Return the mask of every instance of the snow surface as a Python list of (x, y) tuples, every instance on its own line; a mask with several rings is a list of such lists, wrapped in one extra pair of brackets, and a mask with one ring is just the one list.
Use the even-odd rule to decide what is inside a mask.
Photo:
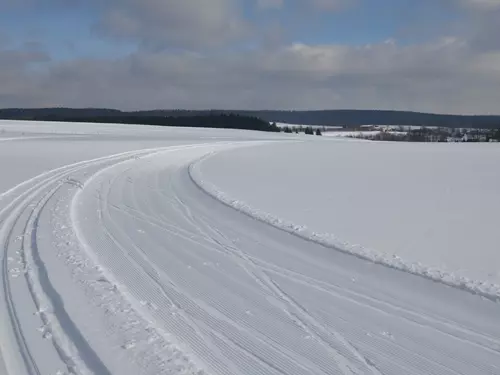
[(206, 179), (212, 183), (204, 185), (211, 193), (239, 209), (301, 235), (389, 265), (490, 295), (500, 295), (500, 244), (497, 227), (500, 220), (500, 149), (497, 145), (481, 144), (467, 145), (390, 143), (386, 142), (309, 142), (298, 145), (284, 145), (262, 148), (257, 152), (246, 149), (232, 152), (230, 156), (221, 154), (206, 160), (197, 167), (198, 180)]
[(380, 133), (381, 132), (380, 130), (372, 131), (342, 131), (344, 130), (337, 131), (333, 130), (335, 131), (326, 131), (322, 133), (323, 136), (330, 137), (352, 137), (371, 136), (376, 135)]
[[(192, 180), (199, 166), (203, 167), (202, 183), (214, 185), (205, 178), (205, 166), (213, 162), (220, 170), (222, 160), (232, 174), (231, 166), (245, 167), (244, 155), (255, 162), (256, 155), (273, 155), (265, 161), (276, 166), (281, 157), (295, 162), (297, 153), (309, 161), (311, 149), (324, 150), (324, 145), (343, 145), (342, 141), (310, 137), (310, 147), (288, 136), (243, 131), (87, 124), (2, 122), (0, 153), (0, 228), (1, 254), (0, 281), (0, 372), (11, 375), (38, 374), (182, 374), (186, 375), (307, 374), (373, 375), (428, 374), (499, 374), (500, 365), (500, 303), (405, 272), (401, 272), (289, 234), (214, 200)], [(252, 185), (290, 196), (294, 189), (258, 173), (267, 168), (253, 163), (249, 169), (235, 171), (234, 178), (248, 173)], [(306, 187), (310, 198), (320, 181), (310, 181)]]

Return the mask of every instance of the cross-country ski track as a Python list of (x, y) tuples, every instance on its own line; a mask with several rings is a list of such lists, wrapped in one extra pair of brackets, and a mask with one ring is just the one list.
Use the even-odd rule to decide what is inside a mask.
[(439, 375), (500, 374), (500, 304), (495, 300), (366, 260), (295, 236), (227, 206), (202, 190), (190, 175), (190, 166), (215, 153), (226, 153), (229, 158), (233, 149), (243, 147), (270, 147), (283, 138), (263, 137), (249, 140), (207, 139), (116, 153), (62, 165), (27, 179), (0, 194), (0, 239), (2, 246), (0, 322), (0, 372), (11, 375), (116, 374), (162, 374), (287, 375), (308, 374), (371, 375), (434, 374)]

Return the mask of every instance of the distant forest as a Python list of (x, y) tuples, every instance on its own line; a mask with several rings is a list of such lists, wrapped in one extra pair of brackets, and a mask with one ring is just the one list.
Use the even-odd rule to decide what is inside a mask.
[(186, 113), (181, 116), (177, 115), (154, 115), (147, 113), (129, 112), (131, 113), (109, 110), (96, 110), (48, 109), (26, 110), (22, 109), (20, 110), (0, 110), (0, 119), (11, 119), (41, 121), (72, 122), (106, 123), (135, 124), (162, 126), (213, 128), (219, 128), (263, 131), (272, 132), (278, 132), (281, 130), (276, 125), (252, 116), (227, 113), (198, 113), (194, 112)]
[(134, 123), (171, 126), (196, 126), (262, 130), (275, 131), (274, 127), (268, 128), (263, 122), (280, 122), (303, 125), (342, 126), (348, 128), (354, 128), (363, 125), (407, 125), (461, 128), (480, 128), (487, 129), (500, 128), (500, 116), (480, 115), (476, 116), (448, 115), (398, 111), (368, 110), (330, 110), (308, 111), (275, 111), (217, 110), (203, 111), (181, 110), (162, 110), (127, 112), (108, 109), (98, 109), (44, 108), (42, 109), (0, 109), (0, 119), (36, 120), (41, 121), (65, 121)]

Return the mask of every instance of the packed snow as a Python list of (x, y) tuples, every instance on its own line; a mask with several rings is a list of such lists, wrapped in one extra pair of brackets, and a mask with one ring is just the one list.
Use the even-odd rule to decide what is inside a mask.
[[(327, 215), (327, 228), (344, 229), (346, 225), (335, 215), (345, 215), (346, 224), (362, 211), (379, 229), (381, 221), (394, 225), (388, 232), (397, 235), (391, 209), (381, 212), (379, 199), (348, 214), (347, 207), (353, 200), (366, 204), (372, 196), (384, 186), (393, 192), (401, 220), (409, 216), (410, 204), (384, 180), (396, 181), (376, 163), (398, 164), (396, 156), (408, 163), (398, 173), (408, 178), (406, 168), (422, 164), (421, 157), (413, 165), (402, 149), (374, 151), (372, 143), (232, 130), (164, 128), (143, 126), (0, 121), (0, 233), (2, 265), (0, 269), (0, 373), (11, 375), (55, 374), (59, 375), (116, 374), (248, 375), (303, 375), (498, 374), (500, 367), (500, 303), (488, 298), (399, 270), (346, 253), (345, 248), (320, 244), (322, 237), (301, 237), (303, 228), (283, 221), (301, 219), (314, 227), (314, 214), (323, 222), (326, 209), (342, 194), (345, 204)], [(481, 158), (496, 159), (497, 152), (470, 148), (469, 157), (460, 159), (465, 172)], [(465, 185), (474, 193), (481, 187), (485, 198), (495, 199), (494, 191), (467, 179)], [(356, 239), (374, 235), (364, 218), (359, 218)], [(434, 210), (414, 212), (426, 222), (437, 223)], [(441, 170), (431, 176), (455, 182), (456, 175)], [(496, 174), (475, 174), (484, 184), (495, 182)], [(438, 168), (448, 166), (437, 153), (429, 153)], [(426, 235), (414, 221), (414, 241)], [(455, 212), (471, 215), (476, 213), (463, 204)], [(368, 181), (359, 176), (366, 165), (372, 173)], [(421, 197), (426, 197), (430, 186), (421, 180)], [(413, 181), (429, 176), (419, 171)], [(246, 201), (229, 199), (224, 191)]]

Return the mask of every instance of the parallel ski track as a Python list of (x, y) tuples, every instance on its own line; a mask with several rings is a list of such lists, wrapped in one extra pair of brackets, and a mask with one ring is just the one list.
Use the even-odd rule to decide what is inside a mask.
[[(23, 324), (19, 316), (18, 309), (26, 309), (27, 306), (15, 306), (11, 289), (11, 261), (18, 255), (21, 269), (20, 273), (26, 281), (27, 289), (37, 310), (31, 313), (38, 315), (42, 326), (50, 328), (51, 325), (56, 325), (65, 337), (58, 337), (57, 331), (50, 330), (50, 341), (64, 366), (68, 374), (110, 374), (96, 353), (88, 346), (64, 309), (64, 304), (50, 280), (38, 254), (37, 239), (40, 215), (49, 201), (60, 188), (68, 184), (83, 188), (83, 183), (70, 177), (85, 170), (94, 172), (100, 168), (112, 166), (124, 161), (134, 160), (139, 157), (165, 151), (171, 151), (193, 146), (184, 146), (141, 150), (122, 153), (67, 165), (47, 172), (25, 181), (0, 195), (0, 233), (0, 239), (3, 248), (1, 274), (3, 298), (6, 304), (0, 304), (4, 310), (1, 315), (8, 317), (8, 322), (4, 322), (2, 333), (11, 332), (16, 341), (14, 346), (10, 342), (8, 347), (2, 347), (2, 356), (7, 370), (16, 375), (19, 371), (32, 375), (42, 374), (34, 358), (30, 344), (26, 339)], [(52, 308), (50, 313), (43, 310), (41, 298), (45, 298)], [(79, 359), (80, 363), (75, 363), (74, 358)], [(15, 361), (18, 355), (22, 361)]]
[[(252, 242), (254, 247), (272, 246), (265, 234), (260, 238), (246, 233), (244, 228), (232, 228), (198, 208), (203, 192), (198, 192), (196, 199), (192, 196), (197, 189), (190, 181), (186, 165), (173, 168), (151, 170), (139, 165), (119, 171), (102, 185), (99, 194), (98, 225), (127, 267), (125, 283), (130, 283), (133, 295), (147, 295), (159, 325), (170, 327), (188, 343), (196, 353), (211, 365), (212, 371), (223, 374), (243, 374), (251, 368), (253, 373), (271, 374), (334, 373), (342, 375), (400, 373), (415, 374), (426, 373), (458, 375), (467, 373), (490, 374), (498, 370), (500, 341), (496, 334), (476, 330), (471, 326), (435, 313), (424, 306), (409, 307), (390, 300), (377, 298), (344, 285), (328, 282), (283, 266), (247, 252), (239, 246), (241, 242)], [(245, 273), (254, 285), (237, 278), (226, 279), (243, 291), (261, 289), (260, 293), (271, 302), (266, 313), (277, 314), (276, 308), (282, 311), (282, 321), (287, 320), (325, 352), (325, 356), (319, 356), (309, 351), (292, 350), (290, 343), (268, 331), (263, 321), (260, 326), (242, 317), (232, 305), (234, 301), (222, 302), (221, 297), (216, 291), (207, 293), (196, 290), (197, 286), (180, 273), (179, 266), (205, 277), (208, 268), (216, 280), (227, 276), (219, 273), (217, 260), (230, 262)], [(394, 340), (389, 333), (372, 337), (370, 324), (360, 320), (358, 328), (350, 321), (344, 321), (339, 329), (334, 328), (343, 318), (339, 316), (330, 324), (330, 316), (318, 311), (313, 312), (287, 290), (290, 283), (342, 302), (339, 313), (346, 307), (372, 311), (376, 315), (395, 320), (405, 328), (422, 332), (425, 339), (427, 334), (454, 343), (475, 348), (494, 362), (475, 362), (437, 344), (435, 353), (421, 346), (416, 333)], [(144, 242), (139, 246), (137, 232), (129, 229), (143, 227)], [(179, 246), (199, 249), (194, 252), (187, 250), (180, 252)], [(191, 263), (202, 262), (203, 268), (191, 267)], [(307, 247), (311, 247), (311, 243), (298, 241)], [(176, 266), (166, 266), (166, 262), (175, 262)], [(369, 342), (377, 343), (378, 347), (370, 347)], [(126, 227), (123, 223), (135, 223)], [(386, 363), (381, 368), (379, 361)]]
[[(71, 217), (76, 235), (95, 264), (104, 269), (113, 281), (139, 309), (152, 328), (177, 342), (195, 356), (204, 370), (177, 366), (173, 373), (228, 375), (294, 375), (311, 374), (366, 375), (432, 374), (439, 375), (500, 374), (500, 330), (489, 323), (469, 321), (460, 314), (443, 312), (422, 302), (409, 303), (398, 287), (398, 277), (418, 281), (419, 288), (438, 288), (444, 305), (464, 298), (477, 305), (479, 317), (500, 311), (499, 305), (451, 288), (448, 301), (445, 286), (391, 269), (385, 270), (395, 282), (387, 292), (377, 286), (375, 276), (366, 275), (367, 281), (351, 281), (350, 277), (366, 269), (366, 261), (340, 253), (333, 258), (346, 265), (322, 264), (322, 254), (332, 250), (296, 237), (245, 216), (210, 197), (190, 179), (189, 168), (193, 161), (218, 148), (203, 149), (204, 144), (128, 152), (65, 166), (35, 177), (0, 195), (0, 242), (3, 247), (0, 315), (9, 318), (0, 324), (2, 337), (13, 337), (16, 342), (1, 348), (6, 367), (13, 374), (43, 375), (36, 358), (39, 354), (28, 339), (23, 316), (12, 292), (11, 261), (17, 254), (21, 260), (23, 278), (41, 324), (51, 334), (47, 336), (67, 374), (112, 374), (97, 352), (81, 336), (80, 328), (73, 322), (40, 256), (37, 241), (41, 215), (59, 190), (73, 184), (80, 189), (73, 200)], [(85, 182), (72, 177), (90, 171)], [(180, 151), (177, 163), (173, 154), (167, 155), (164, 151)], [(475, 318), (472, 305), (468, 318)], [(383, 266), (373, 265), (381, 273)], [(385, 326), (395, 331), (381, 331)]]

